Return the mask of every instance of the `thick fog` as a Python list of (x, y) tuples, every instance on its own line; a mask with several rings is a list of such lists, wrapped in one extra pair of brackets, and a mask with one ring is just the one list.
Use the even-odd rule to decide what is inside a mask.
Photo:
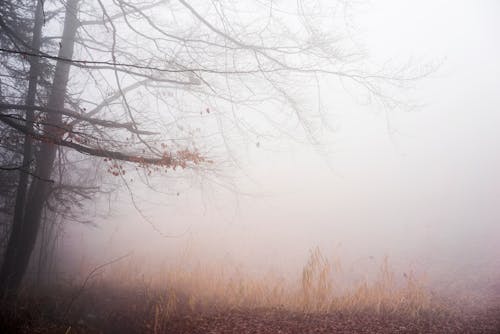
[(427, 76), (394, 93), (400, 99), (408, 102), (408, 106), (396, 109), (386, 108), (368, 100), (365, 93), (355, 87), (344, 87), (334, 80), (321, 88), (326, 126), (318, 143), (284, 137), (248, 139), (235, 154), (237, 168), (225, 169), (222, 179), (190, 174), (181, 180), (160, 181), (153, 177), (150, 182), (161, 184), (162, 192), (151, 191), (139, 183), (131, 185), (138, 211), (125, 188), (96, 204), (88, 204), (89, 216), (97, 226), (71, 224), (66, 226), (59, 254), (68, 272), (98, 265), (122, 255), (132, 253), (127, 260), (134, 263), (138, 272), (155, 273), (164, 264), (188, 259), (200, 263), (225, 263), (256, 273), (299, 273), (311, 250), (318, 246), (325, 256), (338, 258), (344, 266), (358, 272), (377, 267), (386, 255), (397, 271), (414, 270), (443, 287), (479, 281), (491, 282), (500, 275), (500, 176), (500, 47), (498, 43), (500, 4), (496, 0), (475, 1), (407, 1), (386, 0), (372, 2), (345, 14), (349, 37), (364, 47), (371, 62), (391, 66), (435, 67)]

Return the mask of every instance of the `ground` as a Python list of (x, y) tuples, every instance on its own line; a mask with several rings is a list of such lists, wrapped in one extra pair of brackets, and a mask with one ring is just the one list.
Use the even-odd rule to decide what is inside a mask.
[(396, 333), (500, 333), (500, 307), (492, 307), (467, 313), (445, 314), (429, 314), (423, 313), (417, 316), (405, 315), (395, 313), (391, 314), (369, 311), (355, 312), (314, 313), (292, 312), (277, 308), (269, 309), (236, 309), (232, 310), (177, 314), (161, 321), (147, 315), (145, 309), (139, 309), (131, 305), (123, 305), (118, 309), (99, 315), (88, 314), (78, 320), (66, 318), (61, 314), (55, 316), (49, 312), (43, 313), (36, 311), (37, 305), (31, 305), (31, 307), (7, 308), (5, 304), (1, 314), (0, 333), (173, 333), (199, 334), (232, 333), (242, 334), (251, 333)]
[(337, 313), (333, 314), (300, 314), (281, 311), (265, 310), (243, 311), (232, 311), (206, 317), (188, 317), (173, 319), (166, 328), (166, 333), (272, 333), (420, 333), (500, 333), (500, 310), (491, 309), (480, 314), (467, 316), (463, 318), (439, 318), (431, 314), (415, 318), (410, 318), (395, 314), (372, 314), (368, 313), (354, 314)]

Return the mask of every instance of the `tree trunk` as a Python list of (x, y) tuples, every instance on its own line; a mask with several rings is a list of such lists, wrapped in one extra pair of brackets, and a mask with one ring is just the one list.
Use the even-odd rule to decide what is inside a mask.
[[(14, 215), (12, 230), (0, 273), (0, 287), (4, 295), (15, 296), (19, 288), (28, 266), (30, 257), (36, 241), (45, 200), (50, 190), (50, 179), (57, 150), (57, 146), (49, 143), (42, 143), (36, 166), (35, 175), (29, 188), (28, 196), (26, 196), (27, 178), (24, 188), (19, 188), (16, 200), (16, 212), (19, 204), (20, 213)], [(78, 0), (68, 0), (66, 7), (65, 19), (61, 44), (58, 56), (62, 58), (71, 59), (73, 55), (74, 42), (78, 25)], [(65, 99), (71, 63), (62, 61), (57, 61), (52, 87), (47, 106), (53, 109), (60, 109), (64, 108)], [(62, 113), (48, 113), (47, 120), (48, 125), (44, 127), (44, 131), (56, 135), (60, 135), (60, 127), (62, 123)], [(28, 151), (31, 160), (32, 151), (31, 147)], [(17, 204), (17, 199), (21, 200)]]
[[(0, 286), (4, 287), (8, 278), (8, 270), (11, 265), (8, 259), (12, 259), (16, 258), (17, 248), (22, 231), (23, 222), (29, 178), (27, 171), (30, 167), (29, 166), (32, 162), (33, 142), (31, 137), (26, 135), (24, 139), (23, 150), (23, 159), (17, 187), (13, 221), (8, 245), (0, 274)], [(38, 79), (40, 72), (40, 63), (38, 57), (32, 56), (29, 58), (30, 65), (28, 89), (25, 103), (31, 106), (35, 104)], [(43, 22), (43, 2), (38, 0), (36, 8), (31, 48), (33, 53), (40, 51)], [(26, 119), (25, 126), (29, 132), (33, 129), (34, 110), (30, 110), (26, 112)]]

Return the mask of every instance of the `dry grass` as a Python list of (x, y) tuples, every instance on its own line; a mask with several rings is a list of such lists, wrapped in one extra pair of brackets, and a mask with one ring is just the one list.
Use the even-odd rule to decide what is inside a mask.
[[(387, 258), (381, 262), (378, 274), (373, 280), (366, 279), (354, 285), (346, 283), (340, 261), (326, 258), (318, 249), (313, 249), (301, 273), (295, 276), (283, 277), (268, 274), (263, 276), (250, 275), (239, 269), (222, 266), (187, 266), (181, 262), (176, 266), (165, 267), (162, 272), (147, 279), (138, 273), (131, 264), (124, 261), (104, 267), (88, 280), (83, 288), (81, 283), (47, 292), (43, 298), (38, 298), (38, 316), (30, 315), (32, 319), (40, 319), (41, 323), (46, 323), (47, 315), (60, 328), (72, 328), (71, 332), (90, 332), (97, 328), (106, 330), (107, 326), (123, 325), (127, 328), (138, 328), (137, 332), (162, 333), (167, 329), (172, 320), (181, 317), (207, 315), (225, 312), (260, 310), (272, 310), (297, 314), (378, 314), (403, 316), (409, 319), (448, 313), (447, 309), (431, 297), (421, 280), (411, 273), (398, 279), (391, 269)], [(28, 309), (33, 306), (33, 302), (29, 301), (21, 308)]]
[[(444, 307), (433, 299), (424, 286), (423, 281), (410, 272), (397, 281), (386, 257), (381, 264), (378, 275), (372, 281), (364, 280), (357, 284), (346, 284), (340, 262), (328, 259), (317, 248), (312, 250), (299, 278), (266, 275), (257, 277), (245, 273), (237, 269), (229, 269), (222, 266), (204, 267), (200, 265), (188, 267), (182, 265), (170, 267), (147, 282), (141, 277), (131, 278), (130, 273), (124, 284), (143, 287), (144, 296), (155, 304), (154, 311), (156, 322), (161, 322), (180, 312), (204, 312), (208, 310), (223, 310), (269, 308), (305, 313), (355, 312), (400, 313), (411, 316), (418, 316), (422, 313), (440, 311)], [(125, 277), (126, 266), (121, 270), (116, 270), (114, 275), (103, 276), (104, 281), (117, 281), (116, 274), (120, 277)]]

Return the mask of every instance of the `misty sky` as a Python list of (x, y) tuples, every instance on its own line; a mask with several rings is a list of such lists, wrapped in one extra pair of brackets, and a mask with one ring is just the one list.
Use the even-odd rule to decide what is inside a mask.
[[(400, 91), (398, 96), (421, 105), (417, 108), (386, 110), (364, 100), (362, 93), (355, 90), (346, 91), (334, 84), (321, 89), (326, 92), (325, 106), (332, 131), (323, 136), (321, 145), (307, 145), (285, 140), (263, 140), (258, 147), (252, 143), (241, 158), (241, 168), (227, 176), (237, 185), (237, 191), (229, 191), (212, 183), (194, 182), (188, 190), (184, 187), (178, 196), (164, 196), (141, 192), (138, 197), (164, 203), (160, 207), (143, 201), (144, 211), (158, 229), (168, 234), (184, 234), (178, 238), (163, 238), (132, 209), (126, 194), (117, 195), (109, 216), (95, 219), (100, 228), (72, 225), (67, 232), (66, 247), (76, 244), (83, 248), (89, 261), (96, 261), (92, 254), (109, 254), (109, 258), (133, 250), (137, 254), (156, 254), (159, 258), (174, 259), (188, 246), (208, 257), (270, 267), (302, 264), (309, 249), (318, 245), (328, 254), (335, 252), (345, 255), (348, 262), (389, 255), (394, 262), (421, 268), (428, 265), (444, 268), (486, 270), (499, 266), (500, 246), (499, 208), (500, 204), (500, 47), (498, 43), (500, 3), (494, 0), (474, 1), (423, 1), (379, 0), (363, 6), (349, 19), (351, 37), (364, 45), (372, 63), (425, 65), (431, 63), (440, 63), (438, 70), (409, 89)], [(82, 249), (70, 250), (79, 258)]]

